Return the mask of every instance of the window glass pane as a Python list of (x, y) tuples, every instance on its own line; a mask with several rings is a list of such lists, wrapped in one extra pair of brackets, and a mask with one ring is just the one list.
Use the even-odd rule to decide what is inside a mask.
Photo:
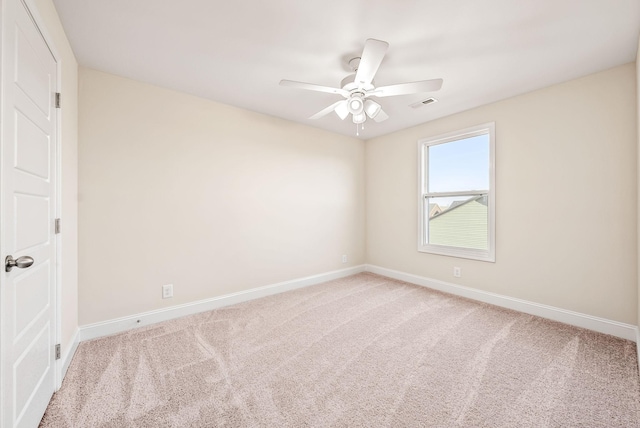
[(451, 197), (425, 198), (425, 214), (428, 225), (426, 236), (427, 243), (437, 245), (484, 250), (488, 250), (488, 195), (475, 195)]
[(428, 192), (443, 192), (477, 190), (484, 190), (489, 189), (489, 134), (472, 137), (441, 144), (433, 145), (428, 147)]

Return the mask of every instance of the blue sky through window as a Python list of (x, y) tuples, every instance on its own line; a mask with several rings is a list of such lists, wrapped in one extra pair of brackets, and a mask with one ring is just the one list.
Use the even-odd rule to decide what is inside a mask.
[(472, 137), (436, 145), (429, 146), (428, 187), (428, 192), (445, 192), (489, 189), (489, 134)]

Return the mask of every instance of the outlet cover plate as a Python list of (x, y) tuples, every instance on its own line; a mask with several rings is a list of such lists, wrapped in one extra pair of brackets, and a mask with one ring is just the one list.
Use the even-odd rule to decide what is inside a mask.
[(162, 298), (164, 299), (173, 297), (173, 284), (167, 284), (162, 286)]

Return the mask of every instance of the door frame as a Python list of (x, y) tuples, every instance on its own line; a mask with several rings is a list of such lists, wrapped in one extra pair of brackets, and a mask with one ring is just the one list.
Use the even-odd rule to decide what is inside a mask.
[[(60, 92), (62, 85), (62, 60), (53, 38), (43, 18), (40, 14), (35, 0), (12, 0), (23, 4), (56, 62), (56, 80), (54, 84), (56, 92)], [(53, 308), (55, 324), (54, 329), (54, 344), (61, 344), (62, 334), (62, 280), (62, 251), (61, 234), (54, 234), (53, 244), (55, 248), (55, 267), (56, 271), (54, 282)], [(55, 199), (55, 218), (61, 218), (62, 192), (62, 159), (61, 155), (62, 139), (62, 114), (61, 109), (55, 109), (56, 133), (56, 139), (54, 148), (55, 154), (56, 177), (54, 185)], [(63, 376), (63, 360), (61, 358), (54, 361), (54, 387), (56, 392), (61, 387)], [(4, 88), (0, 84), (0, 97), (4, 97)], [(0, 40), (2, 36), (2, 25), (0, 21)], [(4, 249), (4, 243), (0, 241), (0, 248)], [(0, 55), (2, 52), (2, 46), (0, 42)], [(3, 125), (0, 118), (0, 127)], [(5, 0), (0, 0), (0, 4)]]

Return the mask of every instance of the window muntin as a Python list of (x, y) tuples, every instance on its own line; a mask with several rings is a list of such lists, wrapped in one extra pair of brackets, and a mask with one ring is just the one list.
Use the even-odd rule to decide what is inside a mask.
[(419, 251), (487, 261), (495, 261), (494, 235), (495, 223), (495, 203), (493, 191), (494, 183), (494, 124), (490, 123), (461, 131), (419, 141), (420, 176), (419, 211)]

